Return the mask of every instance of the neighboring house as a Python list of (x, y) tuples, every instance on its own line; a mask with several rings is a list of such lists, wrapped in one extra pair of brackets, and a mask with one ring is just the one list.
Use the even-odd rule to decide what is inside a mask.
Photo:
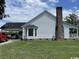
[[(24, 25), (22, 26), (23, 30), (23, 34), (22, 37), (24, 39), (50, 39), (55, 38), (55, 33), (56, 21), (56, 17), (49, 12), (48, 11), (44, 11), (38, 15)], [(69, 29), (72, 28), (76, 28), (77, 30), (77, 27), (63, 22), (64, 30), (64, 38), (69, 39), (70, 38)], [(75, 36), (78, 37), (78, 36), (79, 35)]]
[(14, 22), (16, 23), (9, 22), (11, 23), (7, 23), (5, 24), (1, 27), (2, 31), (8, 32), (9, 31), (13, 32), (22, 31), (22, 27), (20, 27), (26, 23), (18, 22)]
[[(3, 19), (1, 20), (0, 18), (0, 28), (5, 24), (9, 22), (11, 21), (7, 21)], [(1, 33), (1, 28), (0, 31)]]
[[(26, 23), (20, 22), (16, 22), (14, 23), (10, 22), (5, 24), (1, 27), (2, 31), (2, 32), (6, 32), (12, 34), (16, 33), (15, 34), (17, 33), (21, 33), (20, 32), (22, 33), (22, 27), (20, 27)], [(22, 34), (20, 35), (22, 36)], [(16, 35), (12, 35), (14, 36)]]

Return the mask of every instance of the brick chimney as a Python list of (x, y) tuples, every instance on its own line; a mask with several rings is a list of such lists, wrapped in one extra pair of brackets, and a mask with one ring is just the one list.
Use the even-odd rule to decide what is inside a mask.
[(56, 40), (63, 40), (64, 38), (64, 31), (63, 22), (62, 18), (63, 20), (62, 15), (62, 7), (57, 7), (56, 10), (56, 25), (55, 34)]

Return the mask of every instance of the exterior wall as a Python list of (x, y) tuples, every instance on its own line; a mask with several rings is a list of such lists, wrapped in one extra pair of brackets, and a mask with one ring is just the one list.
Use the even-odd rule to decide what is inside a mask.
[[(64, 24), (64, 38), (69, 39), (79, 38), (78, 37), (78, 28), (75, 26), (70, 25), (66, 24)], [(73, 28), (77, 29), (77, 35), (76, 33), (74, 37), (70, 37), (69, 29), (71, 28)], [(73, 33), (72, 35), (74, 35)]]
[(65, 39), (69, 39), (70, 38), (69, 35), (70, 37), (69, 32), (69, 26), (65, 24), (64, 25), (64, 37)]
[[(32, 25), (34, 25), (38, 27), (37, 32), (37, 36), (36, 37), (34, 36), (32, 37), (27, 35), (26, 37), (25, 35), (27, 34), (24, 34), (24, 36), (25, 40), (26, 38), (29, 39), (36, 39), (45, 38), (43, 39), (47, 38), (51, 38), (49, 39), (54, 38), (55, 38), (55, 29), (56, 21), (55, 20), (57, 19), (50, 14), (48, 13), (44, 13), (42, 14), (36, 18), (34, 19), (37, 19), (29, 23)], [(69, 29), (68, 25), (65, 25), (64, 23), (64, 38), (69, 38)]]
[(26, 35), (25, 37), (26, 33), (26, 32), (25, 28), (22, 28), (22, 33), (23, 31), (22, 36), (22, 38), (25, 39)]
[(32, 24), (38, 27), (37, 32), (37, 36), (35, 37), (36, 36), (31, 37), (27, 36), (28, 39), (35, 38), (33, 39), (38, 38), (53, 38), (51, 37), (55, 36), (55, 19), (56, 18), (52, 17), (53, 16), (47, 13), (43, 13), (43, 14), (37, 17), (35, 21), (34, 21), (29, 24)]

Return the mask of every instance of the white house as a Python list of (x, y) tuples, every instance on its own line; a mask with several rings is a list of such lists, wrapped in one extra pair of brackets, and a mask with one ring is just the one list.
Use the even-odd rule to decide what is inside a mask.
[[(25, 39), (48, 39), (46, 38), (50, 39), (55, 38), (55, 33), (56, 21), (56, 17), (49, 12), (45, 10), (46, 11), (44, 11), (38, 15), (28, 22), (22, 26), (23, 31), (22, 38)], [(75, 26), (70, 25), (64, 22), (63, 21), (64, 31), (64, 38), (69, 39), (70, 38), (69, 29), (72, 28), (76, 28), (77, 30), (77, 27)], [(77, 34), (76, 36), (78, 36)]]

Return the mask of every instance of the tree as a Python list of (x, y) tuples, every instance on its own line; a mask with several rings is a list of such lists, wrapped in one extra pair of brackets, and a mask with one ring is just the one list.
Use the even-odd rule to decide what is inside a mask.
[(56, 16), (57, 14), (56, 19), (56, 27), (55, 34), (56, 40), (64, 40), (64, 30), (62, 18), (62, 7), (57, 7), (56, 10)]
[(5, 0), (0, 0), (0, 18), (1, 20), (4, 16), (4, 10), (5, 4)]
[(78, 23), (78, 16), (76, 14), (72, 13), (73, 14), (69, 14), (69, 15), (65, 17), (65, 22), (75, 25), (79, 24)]

